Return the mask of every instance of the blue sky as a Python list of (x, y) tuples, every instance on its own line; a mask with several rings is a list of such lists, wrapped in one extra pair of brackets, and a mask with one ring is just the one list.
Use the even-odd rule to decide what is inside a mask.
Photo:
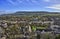
[(19, 11), (51, 11), (56, 12), (60, 11), (60, 0), (0, 0), (0, 11), (12, 12)]

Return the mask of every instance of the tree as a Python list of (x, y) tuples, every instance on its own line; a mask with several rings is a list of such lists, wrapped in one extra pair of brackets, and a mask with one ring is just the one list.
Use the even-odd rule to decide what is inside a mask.
[(40, 39), (40, 35), (38, 33), (37, 38), (38, 39)]
[(54, 38), (56, 39), (60, 39), (60, 35), (59, 35)]

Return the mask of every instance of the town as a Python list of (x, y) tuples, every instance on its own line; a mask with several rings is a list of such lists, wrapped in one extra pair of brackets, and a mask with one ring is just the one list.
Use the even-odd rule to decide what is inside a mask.
[[(31, 14), (33, 13), (29, 14), (27, 14), (27, 15), (23, 13), (23, 14), (16, 16), (15, 14), (13, 15), (6, 16), (8, 15), (4, 16), (0, 16), (0, 39), (60, 39), (60, 14), (52, 13), (54, 14), (46, 14), (42, 13), (44, 14), (38, 13)], [(21, 12), (20, 11), (20, 13), (21, 13)], [(40, 16), (40, 14), (41, 14), (41, 15)]]

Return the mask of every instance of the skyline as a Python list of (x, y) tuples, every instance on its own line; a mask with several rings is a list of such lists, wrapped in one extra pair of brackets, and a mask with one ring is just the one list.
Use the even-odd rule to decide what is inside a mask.
[(0, 11), (12, 12), (19, 11), (47, 11), (56, 12), (60, 12), (60, 0), (0, 0)]

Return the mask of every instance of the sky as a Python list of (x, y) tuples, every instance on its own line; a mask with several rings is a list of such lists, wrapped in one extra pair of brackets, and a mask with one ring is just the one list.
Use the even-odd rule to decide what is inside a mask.
[(60, 0), (0, 0), (0, 12), (3, 12), (1, 11), (5, 12), (9, 12), (22, 11), (47, 11), (56, 12), (60, 12)]

